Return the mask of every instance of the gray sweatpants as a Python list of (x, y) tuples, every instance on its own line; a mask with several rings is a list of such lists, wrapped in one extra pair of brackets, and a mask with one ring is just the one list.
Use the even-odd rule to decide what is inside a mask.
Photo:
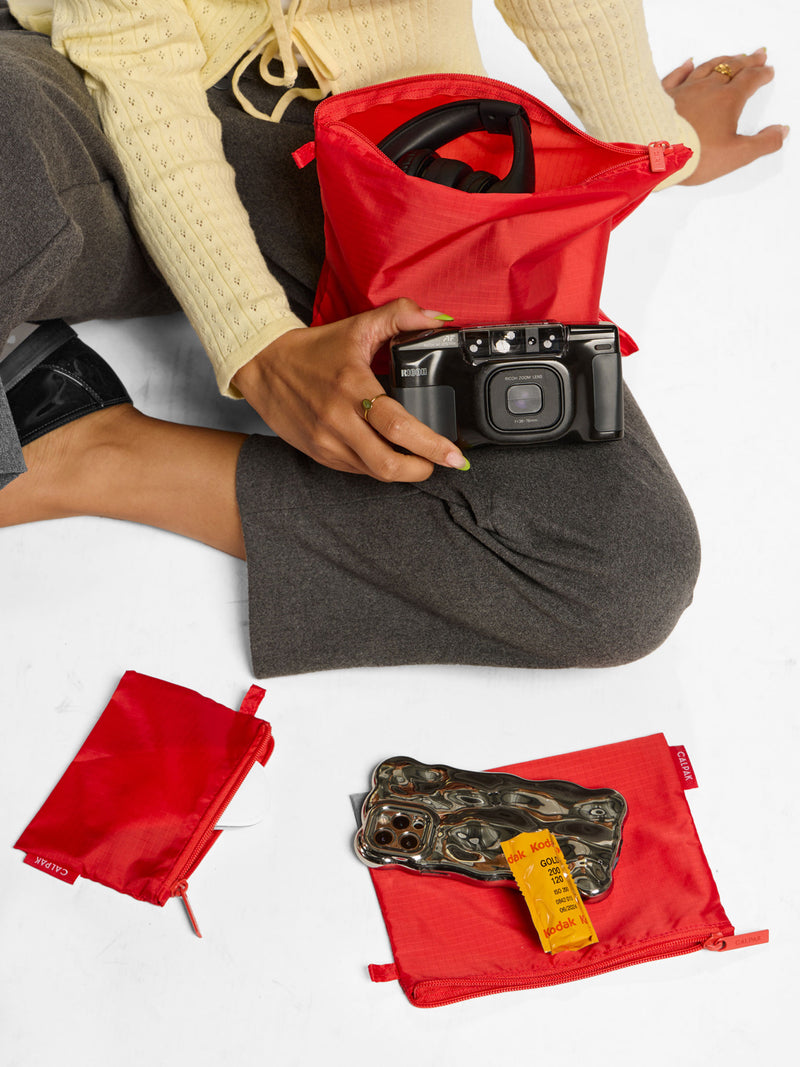
[[(644, 655), (664, 640), (691, 599), (699, 563), (699, 546), (692, 511), (633, 399), (626, 394), (626, 437), (614, 444), (474, 449), (469, 473), (439, 470), (421, 485), (389, 485), (323, 468), (277, 439), (255, 436), (244, 444), (236, 484), (248, 555), (251, 643), (255, 675), (259, 677), (359, 665), (451, 663), (536, 667), (598, 666), (622, 663)], [(175, 310), (174, 300), (130, 229), (125, 179), (101, 129), (80, 75), (39, 36), (21, 32), (0, 2), (0, 338), (21, 321), (131, 316)], [(313, 167), (297, 171), (290, 152), (312, 137), (313, 105), (297, 99), (280, 125), (266, 124), (243, 113), (224, 81), (208, 94), (222, 125), (224, 146), (265, 258), (285, 287), (295, 311), (308, 321), (323, 253), (322, 218)], [(21, 456), (0, 395), (0, 471), (12, 476), (20, 467)], [(277, 92), (253, 77), (245, 92), (260, 109), (270, 111)]]
[(248, 557), (251, 649), (257, 677), (350, 666), (437, 663), (527, 667), (610, 666), (637, 659), (662, 644), (691, 600), (700, 560), (698, 533), (685, 496), (633, 398), (627, 393), (625, 438), (617, 443), (473, 448), (470, 472), (437, 470), (428, 481), (416, 485), (386, 484), (325, 469), (276, 439), (254, 436), (247, 440), (239, 461), (238, 494)]

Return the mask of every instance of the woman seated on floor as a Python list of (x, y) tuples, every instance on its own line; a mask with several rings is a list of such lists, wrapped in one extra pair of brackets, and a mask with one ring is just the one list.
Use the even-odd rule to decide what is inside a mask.
[[(612, 665), (645, 655), (664, 640), (691, 599), (699, 563), (698, 533), (686, 499), (632, 397), (625, 396), (625, 439), (611, 447), (480, 448), (466, 456), (386, 397), (364, 417), (363, 400), (383, 393), (369, 366), (375, 352), (395, 331), (429, 328), (447, 308), (428, 312), (405, 298), (329, 326), (308, 327), (324, 249), (321, 208), (313, 168), (297, 171), (290, 152), (312, 138), (314, 105), (323, 95), (403, 76), (437, 71), (483, 73), (469, 7), (460, 0), (426, 0), (412, 21), (390, 0), (362, 4), (358, 27), (350, 3), (196, 0), (13, 0), (0, 3), (0, 120), (8, 159), (0, 202), (0, 338), (8, 337), (19, 322), (48, 322), (0, 363), (1, 526), (80, 514), (113, 516), (176, 531), (248, 561), (253, 668), (259, 676), (350, 666), (433, 662), (535, 667)], [(526, 43), (593, 135), (609, 141), (683, 141), (696, 153), (677, 181), (707, 182), (781, 146), (787, 128), (772, 126), (751, 138), (737, 135), (738, 118), (748, 97), (773, 76), (763, 51), (681, 66), (660, 83), (653, 67), (640, 0), (495, 0), (511, 31)], [(58, 321), (149, 314), (184, 308), (209, 353), (222, 391), (248, 399), (279, 439), (163, 423), (135, 410), (113, 371)], [(599, 17), (608, 29), (600, 50), (593, 29)], [(563, 7), (557, 26), (546, 15)]]

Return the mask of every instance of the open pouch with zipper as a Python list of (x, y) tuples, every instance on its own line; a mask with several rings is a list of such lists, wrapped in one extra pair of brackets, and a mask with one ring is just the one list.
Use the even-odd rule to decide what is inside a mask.
[[(434, 74), (403, 79), (333, 96), (318, 105), (315, 115), (315, 140), (294, 153), (300, 167), (316, 159), (325, 219), (326, 257), (317, 291), (313, 324), (331, 322), (404, 296), (453, 316), (458, 323), (498, 323), (553, 320), (576, 324), (601, 320), (599, 302), (610, 232), (654, 187), (681, 168), (692, 155), (689, 149), (660, 142), (648, 146), (602, 142), (585, 134), (529, 94), (493, 79), (468, 75)], [(407, 174), (376, 146), (404, 122), (433, 107), (482, 97), (522, 105), (530, 121), (535, 165), (535, 190), (529, 193), (470, 193)], [(478, 169), (502, 176), (508, 173), (513, 155), (511, 137), (480, 131), (459, 136), (442, 151)], [(633, 343), (624, 335), (623, 350), (635, 351)], [(386, 371), (386, 364), (376, 360), (375, 371)]]
[(266, 764), (274, 745), (270, 724), (254, 715), (265, 692), (257, 686), (251, 687), (237, 712), (186, 688), (131, 671), (125, 673), (106, 708), (54, 789), (14, 846), (26, 852), (25, 862), (70, 884), (80, 876), (160, 907), (172, 897), (181, 896), (195, 931), (200, 935), (186, 896), (188, 879), (221, 833), (216, 824), (255, 764)]
[(626, 798), (628, 809), (613, 887), (604, 899), (587, 905), (599, 942), (586, 948), (549, 955), (542, 950), (522, 895), (516, 887), (470, 884), (462, 879), (384, 868), (370, 871), (391, 944), (394, 963), (369, 967), (373, 982), (398, 980), (409, 1001), (417, 1007), (434, 1007), (493, 993), (533, 988), (586, 978), (638, 963), (675, 956), (704, 948), (718, 950), (765, 942), (766, 932), (737, 938), (722, 906), (686, 800), (685, 780), (662, 734), (499, 768), (527, 779), (566, 779), (588, 788), (613, 787)]

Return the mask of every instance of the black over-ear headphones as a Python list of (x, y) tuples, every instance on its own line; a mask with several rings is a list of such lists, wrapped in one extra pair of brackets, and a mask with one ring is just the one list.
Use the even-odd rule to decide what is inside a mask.
[[(535, 182), (534, 157), (529, 120), (523, 106), (500, 100), (476, 99), (449, 103), (426, 111), (413, 118), (385, 137), (377, 146), (406, 173), (467, 192), (490, 193), (524, 193), (533, 191)], [(439, 157), (434, 150), (464, 134), (481, 131), (512, 136), (514, 153), (512, 165), (506, 177), (502, 179), (486, 171), (474, 171), (463, 161)]]

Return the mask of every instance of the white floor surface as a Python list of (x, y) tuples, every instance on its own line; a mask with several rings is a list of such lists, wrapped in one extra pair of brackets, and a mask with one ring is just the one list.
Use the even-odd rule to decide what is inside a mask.
[[(641, 345), (625, 374), (694, 505), (705, 556), (694, 603), (663, 647), (635, 665), (605, 671), (418, 668), (359, 670), (271, 680), (262, 712), (273, 724), (277, 748), (263, 776), (268, 812), (258, 826), (226, 832), (192, 878), (191, 895), (205, 938), (193, 937), (177, 900), (158, 910), (81, 879), (71, 888), (26, 867), (12, 845), (66, 767), (127, 668), (162, 677), (235, 707), (252, 681), (247, 648), (246, 574), (242, 564), (172, 535), (114, 521), (75, 519), (1, 531), (0, 713), (0, 1062), (5, 1067), (37, 1067), (51, 1060), (122, 1067), (138, 1064), (372, 1064), (509, 1062), (671, 1065), (770, 1063), (794, 1037), (798, 947), (798, 830), (794, 812), (798, 761), (798, 330), (796, 142), (791, 135), (782, 153), (707, 187), (671, 190), (651, 198), (613, 234), (603, 306)], [(687, 795), (725, 907), (738, 932), (770, 928), (770, 945), (722, 954), (701, 952), (558, 987), (498, 995), (423, 1012), (410, 1006), (396, 984), (372, 985), (366, 965), (391, 959), (386, 935), (367, 872), (352, 855), (350, 793), (365, 788), (373, 765), (397, 752), (478, 769), (654, 733), (688, 747), (701, 787)], [(779, 77), (745, 111), (744, 129), (797, 121), (796, 7), (787, 0), (748, 4), (715, 0), (652, 1), (646, 6), (657, 65), (664, 73), (684, 60), (768, 46)], [(218, 398), (197, 340), (180, 315), (156, 320), (85, 324), (79, 332), (113, 364), (144, 411), (166, 418), (251, 429), (259, 425), (241, 404)], [(476, 0), (482, 42), (492, 74), (528, 89), (564, 113), (565, 105), (485, 0)]]

